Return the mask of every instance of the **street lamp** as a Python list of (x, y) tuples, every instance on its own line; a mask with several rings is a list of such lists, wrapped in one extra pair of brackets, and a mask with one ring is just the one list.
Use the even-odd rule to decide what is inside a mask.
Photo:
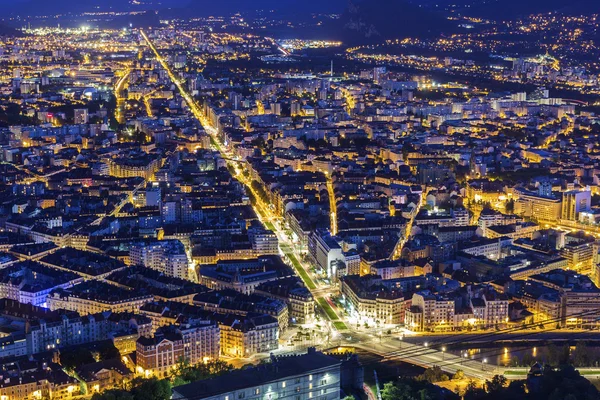
[(482, 370), (486, 370), (484, 368), (484, 366), (487, 362), (487, 358), (483, 358), (482, 361)]
[(442, 353), (442, 357), (444, 361), (445, 359), (445, 354), (446, 348), (444, 345), (441, 349)]

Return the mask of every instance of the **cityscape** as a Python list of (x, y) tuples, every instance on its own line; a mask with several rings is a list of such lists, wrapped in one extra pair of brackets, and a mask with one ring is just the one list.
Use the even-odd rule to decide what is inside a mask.
[(586, 0), (357, 0), (305, 1), (107, 0), (0, 0), (0, 400), (459, 400), (600, 400), (600, 4)]

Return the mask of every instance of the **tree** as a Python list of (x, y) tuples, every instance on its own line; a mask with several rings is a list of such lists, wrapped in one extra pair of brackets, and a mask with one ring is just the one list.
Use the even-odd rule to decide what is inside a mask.
[(171, 397), (171, 384), (168, 379), (158, 380), (157, 378), (143, 379), (137, 378), (132, 382), (133, 388), (131, 392), (133, 395), (135, 400), (169, 400)]
[(565, 345), (560, 348), (553, 344), (551, 344), (547, 347), (548, 357), (548, 363), (553, 366), (557, 367), (558, 366), (569, 364), (570, 356), (570, 350), (568, 345)]
[(173, 375), (173, 386), (178, 386), (182, 384), (193, 382), (206, 379), (220, 375), (233, 369), (232, 365), (222, 360), (216, 360), (210, 361), (204, 364), (199, 364), (191, 367), (185, 360), (180, 360), (176, 369)]
[(586, 367), (590, 366), (591, 362), (589, 350), (585, 342), (578, 342), (572, 354), (573, 358), (573, 365), (576, 367)]
[(455, 380), (460, 380), (464, 379), (465, 376), (464, 371), (459, 369), (460, 370), (457, 370), (452, 379)]
[(60, 364), (66, 369), (72, 370), (76, 367), (80, 365), (90, 364), (95, 362), (89, 349), (85, 347), (79, 346), (67, 351), (61, 352), (60, 357)]
[(467, 384), (463, 398), (463, 399), (468, 400), (484, 399), (486, 395), (485, 389), (484, 391), (483, 388), (478, 387), (475, 381), (473, 380), (469, 380)]
[(522, 358), (521, 364), (524, 366), (529, 367), (531, 367), (536, 361), (532, 354), (528, 353), (525, 353)]
[(508, 380), (502, 375), (495, 375), (492, 379), (491, 381), (487, 380), (486, 379), (485, 387), (488, 393), (500, 392), (507, 384)]
[(400, 387), (392, 382), (388, 382), (384, 384), (384, 388), (381, 390), (381, 394), (382, 400), (394, 400), (402, 398), (403, 394)]
[(509, 199), (506, 203), (505, 207), (505, 211), (509, 214), (510, 214), (514, 213), (515, 205), (514, 199)]
[(448, 375), (445, 374), (439, 366), (434, 366), (427, 369), (423, 374), (418, 376), (416, 380), (431, 382), (429, 383), (434, 383), (448, 380)]
[(411, 379), (404, 379), (393, 382), (389, 382), (385, 383), (381, 393), (382, 400), (448, 400), (453, 398), (441, 394), (437, 388), (429, 383), (416, 381)]
[(118, 358), (120, 359), (121, 356), (119, 351), (111, 342), (110, 344), (105, 346), (101, 349), (99, 350), (99, 354), (100, 360), (106, 360)]
[(92, 396), (91, 400), (135, 400), (132, 394), (126, 391), (122, 390), (112, 389), (114, 390), (108, 390), (101, 393), (97, 393)]

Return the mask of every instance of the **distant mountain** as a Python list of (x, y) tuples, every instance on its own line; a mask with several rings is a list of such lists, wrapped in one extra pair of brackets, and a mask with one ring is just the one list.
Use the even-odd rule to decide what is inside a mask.
[(7, 3), (0, 5), (4, 13), (10, 13), (24, 15), (41, 15), (75, 13), (98, 11), (120, 11), (143, 10), (150, 10), (164, 8), (171, 6), (181, 6), (186, 4), (191, 0), (144, 0), (140, 1), (126, 0), (49, 0), (28, 0), (4, 1), (0, 0), (0, 3)]
[(492, 19), (512, 19), (533, 14), (552, 12), (562, 12), (568, 14), (580, 14), (594, 12), (596, 13), (600, 11), (600, 5), (597, 0), (529, 0), (525, 1), (521, 0), (489, 0), (484, 4), (478, 4), (471, 8), (473, 13), (479, 15)]
[(574, 15), (578, 14), (597, 13), (600, 11), (600, 6), (598, 0), (410, 0), (411, 2), (420, 4), (420, 5), (433, 8), (450, 6), (462, 8), (461, 13), (465, 15), (483, 17), (495, 20), (509, 20), (532, 14), (552, 12), (561, 12)]
[(329, 36), (337, 38), (348, 44), (358, 43), (379, 42), (388, 39), (402, 39), (408, 37), (431, 37), (455, 32), (457, 28), (456, 24), (449, 20), (443, 15), (428, 8), (421, 7), (403, 0), (364, 0), (359, 3), (350, 2), (348, 7), (339, 20), (334, 21), (325, 29), (329, 31)]
[(238, 12), (243, 13), (250, 13), (259, 10), (273, 10), (280, 14), (288, 14), (307, 15), (315, 13), (323, 13), (342, 12), (347, 3), (347, 0), (221, 0), (217, 1), (197, 0), (189, 0), (189, 4), (184, 8), (193, 15), (230, 15)]
[(22, 32), (11, 27), (4, 25), (0, 24), (0, 36), (22, 36)]

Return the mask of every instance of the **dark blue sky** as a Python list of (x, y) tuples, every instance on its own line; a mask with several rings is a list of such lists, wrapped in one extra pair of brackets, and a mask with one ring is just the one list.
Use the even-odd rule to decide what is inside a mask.
[[(250, 11), (263, 8), (302, 13), (341, 11), (347, 6), (347, 0), (146, 0), (145, 3), (150, 3), (149, 8), (157, 9), (170, 7), (175, 8), (183, 7), (187, 5), (200, 11), (213, 12), (217, 11), (221, 12)], [(105, 10), (111, 7), (122, 9), (127, 7), (130, 1), (126, 0), (0, 0), (0, 6), (5, 10), (23, 13), (31, 12), (35, 13), (41, 11), (46, 12), (50, 10), (62, 13), (70, 10), (79, 11), (83, 8), (88, 9), (98, 5)]]

